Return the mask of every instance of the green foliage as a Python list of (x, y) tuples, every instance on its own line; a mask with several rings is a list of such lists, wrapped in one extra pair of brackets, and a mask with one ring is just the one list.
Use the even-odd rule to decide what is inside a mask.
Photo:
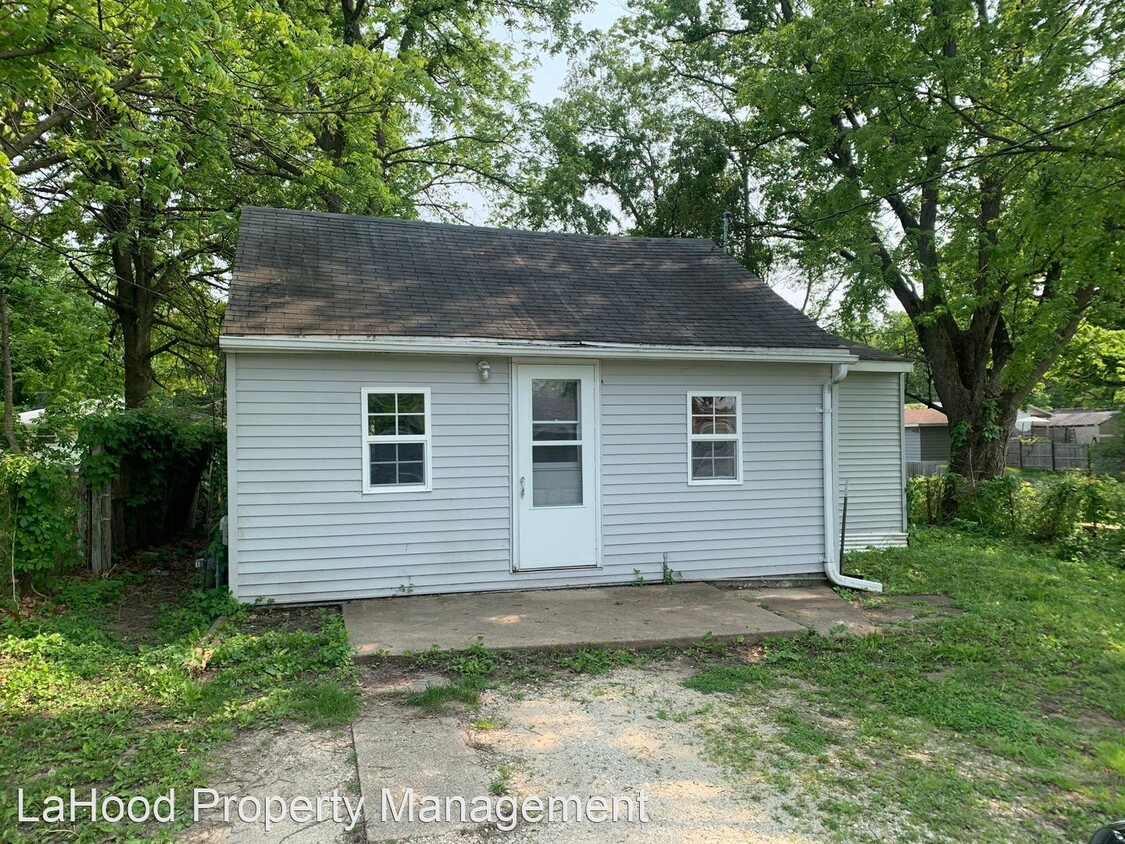
[(209, 423), (197, 422), (169, 412), (143, 409), (131, 409), (108, 414), (91, 415), (83, 419), (79, 428), (79, 444), (82, 450), (82, 475), (94, 486), (106, 485), (118, 476), (126, 459), (134, 461), (130, 478), (130, 506), (139, 507), (162, 500), (170, 480), (177, 475), (177, 469), (186, 465), (199, 465), (222, 439)]
[[(109, 624), (131, 609), (129, 602), (149, 600), (143, 578), (132, 576), (97, 580), (71, 579), (30, 617), (0, 616), (0, 750), (8, 783), (20, 783), (30, 800), (40, 803), (45, 795), (92, 788), (154, 796), (174, 787), (182, 793), (211, 780), (210, 754), (237, 729), (275, 724), (289, 718), (315, 726), (348, 723), (357, 711), (356, 671), (340, 615), (326, 613), (306, 629), (251, 632), (245, 608), (238, 612), (223, 592), (193, 592), (175, 606), (164, 608), (157, 629), (158, 646), (137, 648), (125, 645)], [(0, 839), (50, 842), (65, 834), (80, 842), (146, 841), (153, 829), (131, 824), (87, 824), (78, 829), (16, 823), (13, 791), (0, 792)], [(206, 643), (198, 637), (222, 613), (228, 617)], [(200, 657), (212, 648), (206, 672), (200, 672)], [(181, 805), (180, 824), (188, 821)]]
[(479, 703), (480, 693), (479, 688), (463, 683), (448, 683), (444, 684), (427, 685), (425, 689), (407, 693), (403, 699), (407, 705), (420, 707), (435, 712), (443, 711), (449, 703), (459, 703), (469, 706), (475, 706)]
[(79, 558), (76, 524), (77, 482), (72, 469), (60, 460), (47, 456), (7, 453), (0, 456), (0, 543), (6, 558), (3, 567), (15, 576), (40, 575), (76, 564)]
[[(1125, 59), (1125, 15), (1118, 0), (999, 5), (983, 3), (857, 3), (852, 0), (740, 3), (639, 0), (567, 82), (564, 99), (548, 108), (545, 128), (533, 127), (539, 160), (527, 168), (536, 189), (523, 217), (593, 230), (599, 225), (643, 233), (652, 220), (662, 235), (714, 236), (723, 211), (731, 212), (737, 253), (749, 267), (779, 268), (778, 277), (815, 279), (805, 303), (840, 301), (840, 327), (855, 326), (886, 310), (888, 297), (898, 299), (944, 408), (955, 419), (953, 467), (973, 480), (1003, 473), (1001, 439), (1016, 411), (1083, 324), (1119, 328), (1125, 311), (1125, 242), (1119, 222), (1125, 215), (1125, 194), (1115, 188), (1125, 176), (1124, 82), (1106, 70)], [(1114, 374), (1090, 355), (1090, 373)], [(707, 137), (708, 143), (684, 147), (680, 137)], [(677, 214), (660, 213), (666, 202)]]
[(732, 666), (720, 665), (701, 671), (684, 681), (685, 687), (704, 694), (731, 693), (741, 690), (748, 685), (767, 683), (770, 675), (767, 669), (758, 665), (746, 665)]
[(1060, 543), (1059, 551), (1065, 555), (1083, 553), (1115, 558), (1125, 542), (1120, 526), (1125, 525), (1125, 483), (1110, 477), (1067, 472), (1056, 473), (1030, 481), (1015, 473), (997, 478), (979, 481), (971, 487), (960, 478), (952, 475), (912, 478), (907, 489), (910, 521), (914, 524), (938, 524), (944, 520), (946, 497), (952, 495), (956, 504), (958, 525), (994, 536), (1027, 538), (1034, 541)]
[[(1097, 557), (1059, 557), (1041, 545), (946, 528), (914, 528), (910, 547), (851, 555), (849, 564), (862, 576), (882, 581), (892, 593), (950, 596), (957, 612), (868, 636), (837, 639), (812, 636), (769, 643), (759, 663), (746, 667), (723, 655), (686, 682), (690, 689), (730, 695), (707, 731), (707, 750), (748, 784), (798, 779), (804, 793), (841, 795), (825, 812), (843, 840), (878, 840), (880, 822), (903, 840), (996, 841), (1026, 837), (1059, 843), (1080, 840), (1107, 818), (1125, 813), (1119, 724), (1125, 715), (1125, 662), (1122, 655), (1120, 619), (1125, 609), (1125, 570)], [(886, 598), (874, 597), (870, 611), (877, 614)], [(996, 808), (1019, 806), (1019, 818)]]
[(601, 675), (607, 674), (615, 668), (633, 664), (637, 660), (637, 655), (630, 651), (610, 648), (583, 647), (572, 655), (560, 656), (557, 660), (558, 666), (578, 674)]
[(237, 233), (237, 208), (251, 204), (412, 217), (424, 208), (455, 215), (463, 204), (452, 191), (469, 180), (487, 187), (501, 182), (513, 149), (507, 140), (526, 93), (525, 67), (503, 30), (527, 41), (552, 40), (565, 33), (577, 0), (514, 2), (269, 3), (262, 0), (189, 0), (140, 6), (119, 0), (75, 0), (63, 6), (32, 4), (14, 7), (5, 19), (5, 41), (20, 47), (0, 59), (0, 108), (7, 117), (0, 129), (0, 179), (4, 240), (42, 244), (65, 253), (67, 276), (117, 323), (110, 357), (123, 368), (126, 404), (140, 407), (153, 388), (173, 394), (213, 380), (223, 287)]

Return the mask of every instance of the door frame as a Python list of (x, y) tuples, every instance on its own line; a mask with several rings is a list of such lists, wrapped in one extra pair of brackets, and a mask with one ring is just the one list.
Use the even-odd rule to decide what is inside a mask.
[[(511, 550), (510, 569), (512, 573), (530, 575), (540, 572), (592, 571), (603, 568), (602, 517), (601, 366), (601, 360), (565, 358), (528, 358), (512, 357), (510, 361), (509, 401), (510, 405), (509, 429), (510, 497), (510, 534)], [(592, 392), (594, 428), (591, 438), (592, 450), (594, 505), (594, 561), (592, 565), (526, 569), (519, 568), (520, 539), (518, 434), (520, 422), (519, 389), (521, 367), (547, 367), (551, 366), (576, 366), (592, 368)]]

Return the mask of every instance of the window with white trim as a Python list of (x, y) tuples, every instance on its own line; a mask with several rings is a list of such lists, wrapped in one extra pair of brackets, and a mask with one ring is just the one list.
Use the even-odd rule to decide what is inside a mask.
[(362, 394), (364, 418), (363, 436), (364, 476), (363, 492), (429, 491), (431, 487), (430, 458), (430, 437), (431, 417), (429, 388), (387, 390), (366, 388)]
[(689, 392), (688, 397), (688, 484), (697, 485), (738, 484), (742, 482), (741, 452), (741, 396), (740, 392)]

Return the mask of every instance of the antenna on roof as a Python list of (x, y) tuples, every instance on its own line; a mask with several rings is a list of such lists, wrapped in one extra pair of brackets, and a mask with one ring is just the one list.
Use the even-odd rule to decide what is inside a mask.
[(730, 211), (724, 211), (722, 217), (722, 238), (721, 245), (724, 251), (729, 251), (729, 223), (732, 215)]

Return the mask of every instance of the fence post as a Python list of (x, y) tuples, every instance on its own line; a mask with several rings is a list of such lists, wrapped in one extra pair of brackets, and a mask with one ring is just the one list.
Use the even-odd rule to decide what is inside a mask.
[(1050, 447), (1051, 471), (1056, 471), (1055, 448), (1055, 441), (1052, 437), (1049, 441)]
[[(96, 488), (91, 486), (89, 491), (90, 507), (90, 564), (93, 571), (99, 573), (108, 568), (112, 559), (112, 483), (107, 483)], [(95, 445), (92, 452), (96, 454), (102, 451), (102, 445)]]
[(1018, 452), (1018, 465), (1021, 470), (1023, 469), (1023, 446), (1022, 439), (1017, 438)]

